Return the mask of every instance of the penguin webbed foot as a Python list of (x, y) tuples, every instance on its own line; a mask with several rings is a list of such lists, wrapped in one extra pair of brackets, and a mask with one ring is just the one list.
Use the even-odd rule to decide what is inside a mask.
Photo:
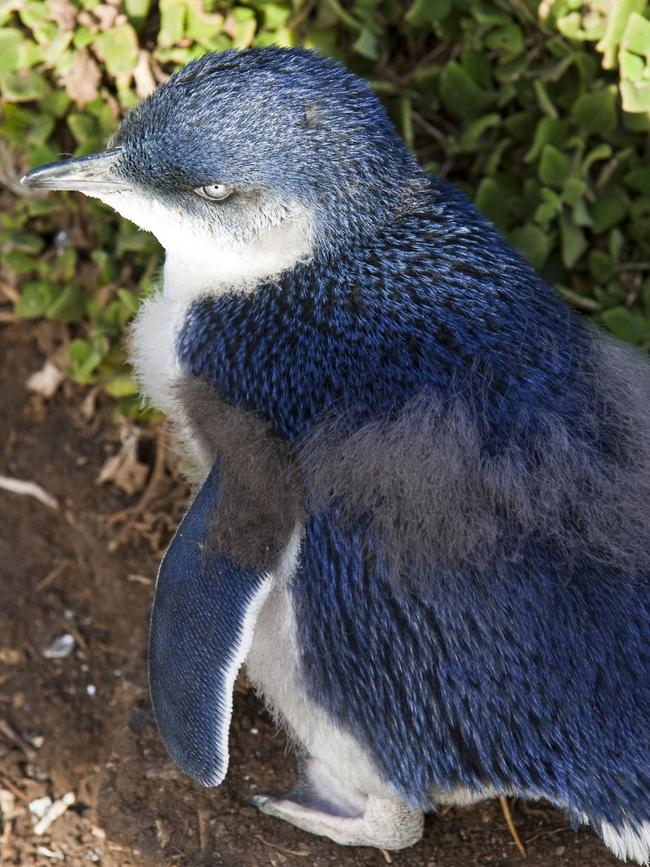
[(298, 785), (286, 797), (254, 796), (248, 802), (267, 815), (282, 819), (304, 831), (328, 838), (341, 845), (366, 846), (390, 850), (401, 850), (418, 842), (423, 832), (423, 815), (421, 811), (411, 809), (398, 800), (375, 797), (343, 786), (330, 775), (321, 763), (314, 759), (309, 759), (300, 767)]

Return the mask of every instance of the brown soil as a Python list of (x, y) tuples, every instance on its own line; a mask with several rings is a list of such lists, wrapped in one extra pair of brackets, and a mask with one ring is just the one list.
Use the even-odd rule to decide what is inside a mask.
[[(0, 474), (36, 481), (59, 500), (57, 512), (28, 497), (0, 491), (0, 788), (14, 793), (16, 810), (0, 834), (0, 865), (88, 865), (156, 867), (179, 865), (246, 867), (257, 865), (408, 865), (414, 867), (468, 867), (472, 865), (516, 865), (521, 862), (497, 801), (429, 816), (424, 840), (413, 849), (389, 855), (373, 849), (346, 849), (263, 816), (243, 802), (254, 792), (282, 792), (292, 783), (293, 767), (283, 734), (276, 732), (259, 703), (243, 683), (238, 686), (231, 737), (231, 766), (226, 782), (216, 790), (203, 790), (175, 769), (159, 741), (150, 710), (146, 681), (147, 622), (158, 556), (144, 530), (113, 552), (108, 545), (118, 532), (107, 517), (137, 502), (112, 485), (95, 484), (101, 465), (119, 444), (110, 408), (102, 405), (89, 420), (79, 410), (85, 393), (68, 385), (48, 402), (27, 392), (24, 384), (64, 332), (50, 325), (6, 327), (1, 338)], [(527, 848), (529, 867), (604, 867), (619, 864), (589, 831), (571, 832), (562, 813), (543, 805), (511, 804), (514, 821)], [(28, 803), (44, 794), (56, 799), (72, 790), (77, 802), (41, 836), (34, 836)], [(167, 506), (150, 504), (150, 513), (135, 527), (158, 521), (166, 538), (186, 495), (183, 485), (166, 475)], [(43, 648), (65, 631), (77, 637), (75, 652), (60, 661), (43, 658)]]

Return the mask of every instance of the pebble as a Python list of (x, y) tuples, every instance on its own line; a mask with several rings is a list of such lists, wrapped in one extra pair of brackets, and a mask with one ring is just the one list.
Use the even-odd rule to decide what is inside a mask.
[(64, 633), (56, 638), (48, 645), (42, 651), (43, 656), (48, 659), (60, 659), (65, 658), (71, 654), (75, 646), (75, 639), (70, 633)]

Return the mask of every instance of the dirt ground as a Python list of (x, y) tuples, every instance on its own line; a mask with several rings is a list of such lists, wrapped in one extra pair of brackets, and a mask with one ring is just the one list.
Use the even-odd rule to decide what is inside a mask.
[[(14, 324), (0, 331), (0, 475), (36, 481), (60, 503), (56, 511), (32, 498), (0, 490), (0, 865), (104, 865), (108, 867), (197, 867), (275, 865), (310, 867), (395, 864), (404, 867), (469, 867), (476, 864), (509, 867), (522, 863), (497, 801), (428, 816), (424, 840), (413, 849), (389, 855), (373, 849), (346, 849), (259, 814), (244, 802), (254, 792), (283, 792), (293, 781), (293, 765), (284, 736), (276, 731), (243, 680), (238, 684), (231, 735), (231, 766), (226, 782), (217, 790), (204, 790), (173, 768), (157, 735), (147, 695), (146, 672), (147, 625), (157, 559), (182, 509), (187, 489), (161, 460), (152, 437), (141, 441), (138, 454), (156, 478), (154, 486), (128, 496), (112, 483), (96, 484), (105, 461), (120, 449), (119, 430), (108, 406), (90, 406), (86, 391), (66, 384), (50, 401), (29, 392), (24, 385), (64, 336), (63, 326)], [(527, 850), (529, 867), (604, 867), (619, 864), (587, 829), (573, 834), (562, 813), (544, 805), (513, 802), (512, 816)], [(34, 834), (30, 803), (39, 798), (59, 799), (72, 791), (75, 803), (41, 835)], [(62, 659), (45, 658), (43, 652), (62, 633), (74, 636), (75, 649)], [(110, 517), (139, 504), (139, 508), (110, 523)]]

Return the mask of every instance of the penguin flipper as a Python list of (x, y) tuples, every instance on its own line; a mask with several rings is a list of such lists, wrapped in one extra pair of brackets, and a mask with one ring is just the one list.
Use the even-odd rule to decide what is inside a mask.
[(255, 621), (273, 580), (270, 573), (241, 564), (223, 552), (211, 549), (208, 542), (208, 530), (219, 500), (219, 470), (217, 461), (184, 517), (166, 553), (159, 570), (151, 620), (149, 651), (149, 680), (154, 713), (161, 736), (172, 759), (185, 772), (202, 785), (217, 786), (224, 780), (228, 766), (228, 741), (234, 681), (250, 647)]

